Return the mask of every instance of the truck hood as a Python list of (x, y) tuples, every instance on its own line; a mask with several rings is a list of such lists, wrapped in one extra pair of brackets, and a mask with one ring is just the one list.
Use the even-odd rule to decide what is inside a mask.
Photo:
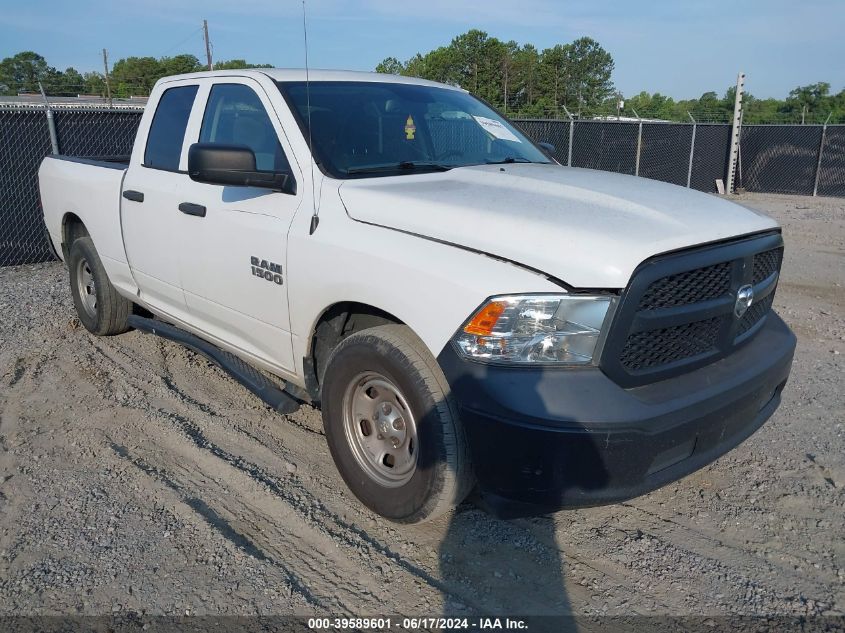
[(600, 171), (538, 164), (509, 164), (463, 167), (444, 172), (349, 180), (342, 183), (339, 194), (351, 218), (476, 250), (535, 269), (579, 288), (623, 288), (640, 262), (656, 254), (777, 227), (772, 219), (749, 209), (708, 194), (652, 180)]

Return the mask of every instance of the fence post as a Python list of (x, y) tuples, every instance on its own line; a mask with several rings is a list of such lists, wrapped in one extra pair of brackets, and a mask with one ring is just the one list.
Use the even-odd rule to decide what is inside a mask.
[(741, 117), (745, 74), (740, 72), (737, 78), (733, 119), (731, 131), (730, 147), (728, 165), (728, 173), (726, 174), (725, 191), (728, 195), (734, 193), (734, 175), (736, 168), (742, 123)]
[(687, 181), (687, 188), (691, 188), (691, 179), (693, 168), (693, 164), (695, 145), (697, 126), (697, 122), (689, 112), (687, 112), (688, 116), (692, 120), (693, 124), (689, 157)]
[(822, 131), (818, 154), (818, 157), (814, 182), (813, 196), (817, 196), (818, 185), (819, 183), (821, 166), (826, 135), (827, 125), (832, 115), (832, 111), (828, 116), (823, 126)]
[(641, 154), (642, 136), (642, 131), (643, 127), (642, 120), (636, 111), (637, 110), (632, 109), (634, 114), (639, 120), (638, 127), (638, 134), (636, 154), (635, 167), (635, 176), (639, 175), (640, 158)]
[(53, 155), (59, 155), (59, 148), (55, 123), (54, 115), (40, 80), (39, 82), (39, 88), (44, 101), (47, 121), (51, 144), (51, 151)]
[(570, 124), (569, 129), (568, 153), (567, 162), (567, 166), (571, 167), (572, 163), (572, 151), (573, 147), (574, 127), (575, 123), (573, 117), (566, 107), (563, 103), (562, 106), (569, 119)]

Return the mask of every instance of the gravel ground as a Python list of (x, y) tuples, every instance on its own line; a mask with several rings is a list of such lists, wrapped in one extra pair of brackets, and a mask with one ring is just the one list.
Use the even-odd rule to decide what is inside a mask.
[(800, 337), (794, 370), (780, 410), (756, 435), (713, 465), (659, 491), (619, 505), (509, 521), (495, 519), (467, 503), (452, 515), (419, 527), (399, 527), (380, 520), (357, 504), (334, 469), (322, 435), (319, 411), (306, 406), (290, 417), (277, 416), (206, 360), (170, 342), (136, 332), (106, 339), (91, 337), (75, 320), (64, 267), (57, 263), (0, 269), (0, 610), (0, 614), (154, 614), (668, 614), (843, 615), (845, 608), (845, 275), (845, 200), (746, 195), (742, 202), (772, 215), (783, 223), (788, 252), (775, 306)]

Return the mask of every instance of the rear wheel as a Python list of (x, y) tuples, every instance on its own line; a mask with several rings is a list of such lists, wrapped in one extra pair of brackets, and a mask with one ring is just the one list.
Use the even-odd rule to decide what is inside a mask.
[(73, 301), (80, 321), (87, 330), (99, 336), (119, 334), (129, 330), (128, 317), (131, 312), (131, 302), (119, 295), (109, 280), (90, 237), (83, 237), (75, 240), (70, 247), (68, 257), (68, 265)]
[(339, 344), (329, 359), (322, 386), (322, 412), (328, 445), (340, 473), (350, 489), (366, 506), (386, 518), (403, 523), (415, 523), (433, 518), (455, 507), (469, 493), (474, 481), (465, 437), (446, 381), (438, 364), (418, 337), (404, 325), (384, 325), (354, 333)]

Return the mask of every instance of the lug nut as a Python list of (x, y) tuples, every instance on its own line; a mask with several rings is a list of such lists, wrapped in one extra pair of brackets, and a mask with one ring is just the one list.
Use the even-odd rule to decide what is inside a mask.
[(398, 448), (400, 444), (400, 441), (398, 437), (393, 436), (390, 438), (394, 448)]
[(393, 421), (392, 425), (395, 430), (400, 430), (404, 429), (404, 424), (403, 420), (399, 419), (397, 419)]
[(385, 415), (389, 415), (391, 413), (392, 409), (392, 408), (389, 403), (383, 403), (382, 406), (382, 410)]

